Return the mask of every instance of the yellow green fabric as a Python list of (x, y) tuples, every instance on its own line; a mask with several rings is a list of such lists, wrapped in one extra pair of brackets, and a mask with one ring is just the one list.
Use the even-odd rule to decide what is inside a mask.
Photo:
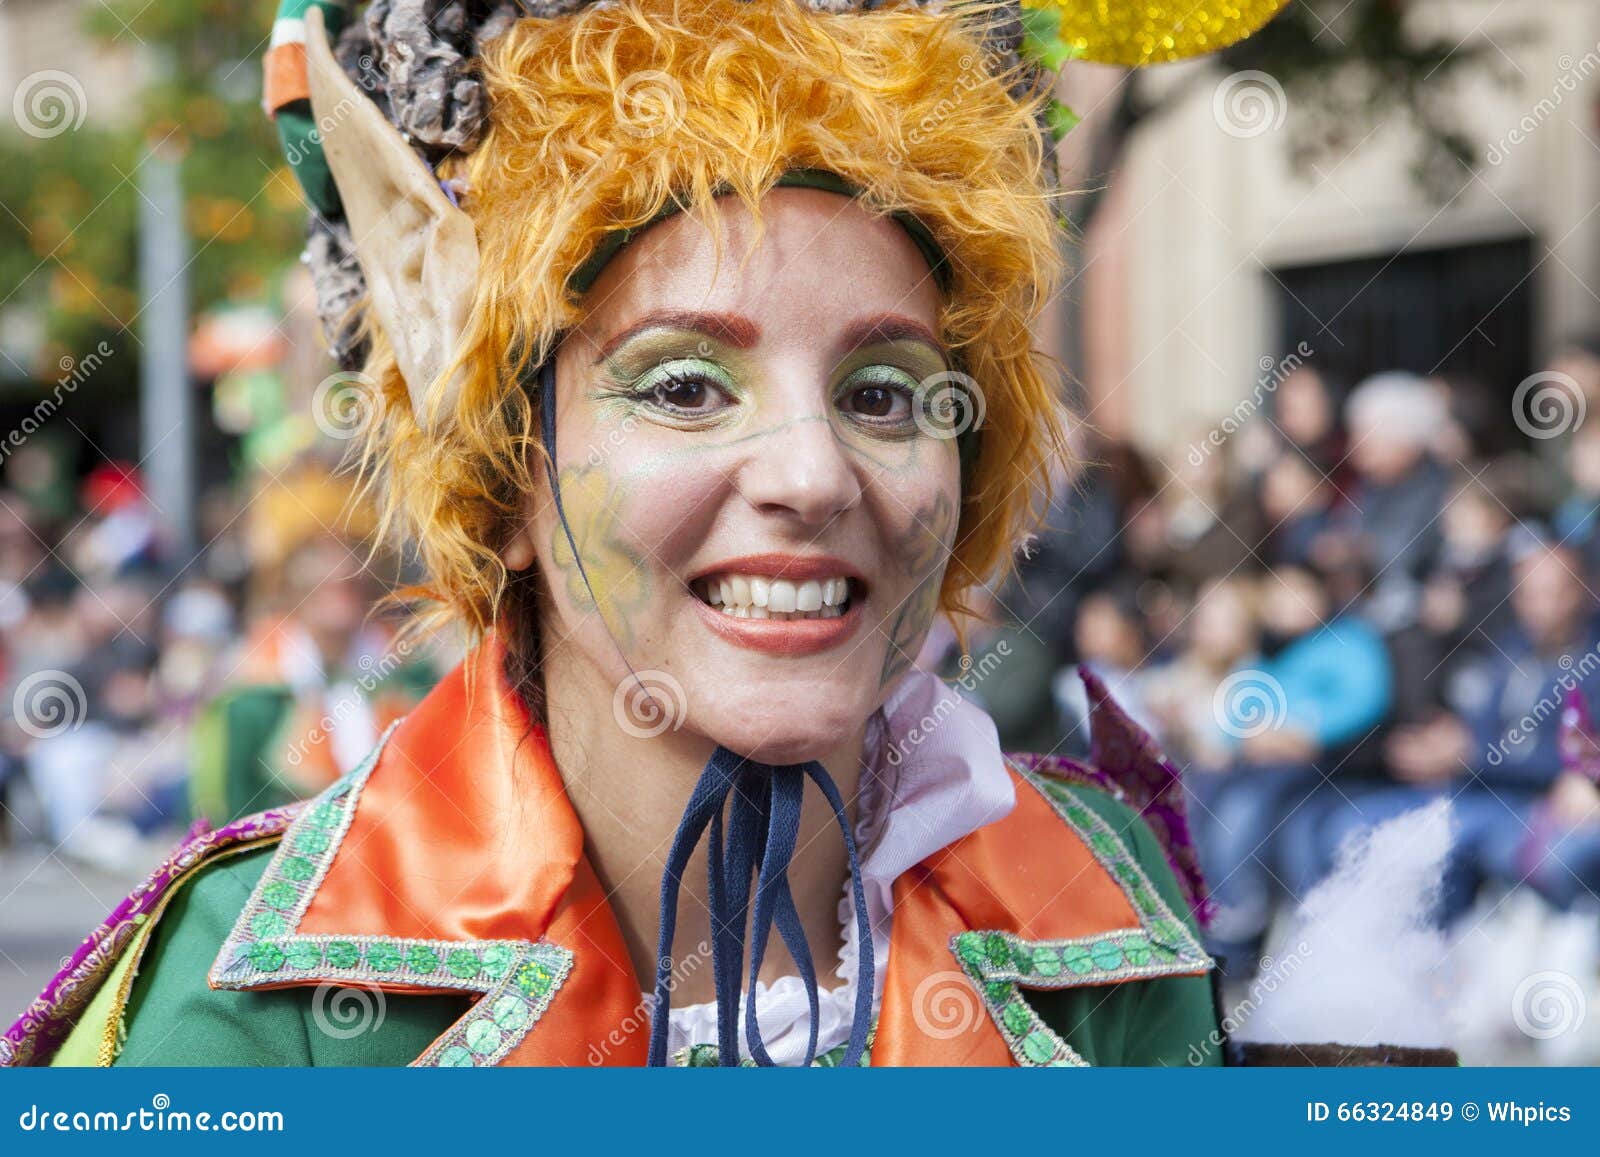
[(97, 1067), (101, 1065), (101, 1047), (108, 1035), (117, 1032), (116, 1022), (120, 1013), (119, 996), (130, 972), (136, 965), (141, 953), (155, 926), (153, 922), (146, 922), (129, 938), (111, 974), (98, 991), (51, 1062), (52, 1067)]

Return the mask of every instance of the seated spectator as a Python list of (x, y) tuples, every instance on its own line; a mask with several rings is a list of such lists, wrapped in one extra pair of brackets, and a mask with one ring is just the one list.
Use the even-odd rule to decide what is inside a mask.
[(1188, 770), (1221, 770), (1232, 758), (1226, 735), (1217, 726), (1212, 702), (1223, 680), (1259, 647), (1254, 598), (1257, 591), (1253, 580), (1232, 576), (1214, 580), (1202, 589), (1185, 624), (1186, 645), (1171, 661), (1150, 666), (1143, 684), (1145, 704), (1157, 736), (1169, 757)]
[(1334, 570), (1357, 558), (1376, 578), (1368, 610), (1383, 630), (1415, 620), (1420, 598), (1420, 581), (1436, 557), (1441, 537), (1438, 521), (1449, 484), (1449, 475), (1430, 450), (1448, 415), (1440, 391), (1423, 379), (1407, 373), (1384, 373), (1366, 380), (1350, 395), (1345, 408), (1350, 434), (1350, 461), (1358, 478), (1350, 507), (1343, 510), (1334, 530), (1320, 539), (1314, 551), (1318, 568)]
[(1600, 742), (1581, 692), (1570, 690), (1562, 721), (1562, 772), (1544, 798), (1535, 806), (1529, 824), (1530, 829), (1519, 853), (1518, 867), (1524, 880), (1553, 905), (1565, 911), (1582, 901), (1600, 900)]
[(1600, 566), (1600, 521), (1597, 517), (1600, 512), (1600, 422), (1586, 422), (1579, 425), (1564, 446), (1563, 470), (1569, 490), (1554, 516), (1554, 529), (1563, 541), (1571, 542), (1582, 550), (1591, 569)]
[(1170, 463), (1170, 477), (1152, 505), (1158, 509), (1163, 535), (1156, 564), (1160, 572), (1193, 589), (1217, 575), (1230, 574), (1255, 563), (1255, 551), (1264, 533), (1260, 511), (1251, 489), (1235, 485), (1231, 469), (1231, 442), (1215, 443), (1209, 430), (1197, 433), (1190, 443), (1191, 449)]
[(1259, 501), (1266, 525), (1265, 552), (1272, 565), (1311, 566), (1315, 544), (1333, 527), (1339, 496), (1333, 483), (1311, 462), (1293, 449), (1286, 448), (1263, 470), (1259, 485)]
[(1070, 474), (1067, 463), (1057, 463), (1052, 484), (1052, 504), (1046, 515), (1044, 527), (1019, 555), (1016, 575), (998, 601), (1061, 661), (1072, 655), (1072, 626), (1081, 597), (1125, 569), (1124, 511), (1147, 502), (1155, 487), (1147, 463), (1132, 446), (1103, 440), (1086, 447), (1078, 472)]
[[(1134, 585), (1127, 581), (1086, 596), (1080, 605), (1075, 628), (1076, 650), (1081, 664), (1090, 668), (1104, 683), (1117, 702), (1140, 726), (1151, 727), (1144, 699), (1145, 662), (1150, 652)], [(1052, 690), (1063, 736), (1088, 736), (1089, 704), (1083, 683), (1074, 665), (1062, 667), (1055, 676)]]
[(1452, 652), (1474, 639), (1485, 642), (1511, 626), (1511, 562), (1508, 552), (1509, 533), (1514, 523), (1514, 510), (1523, 507), (1516, 492), (1518, 467), (1512, 460), (1501, 460), (1475, 473), (1465, 469), (1456, 479), (1440, 515), (1442, 539), (1440, 554), (1426, 577), (1420, 616), (1422, 626)]
[(1240, 462), (1251, 475), (1259, 475), (1286, 450), (1300, 458), (1333, 484), (1338, 495), (1342, 496), (1348, 483), (1347, 442), (1339, 423), (1339, 402), (1342, 391), (1326, 369), (1301, 364), (1286, 375), (1273, 394), (1265, 421), (1251, 424), (1241, 435)]
[(1525, 551), (1513, 566), (1512, 621), (1488, 649), (1463, 665), (1450, 682), (1447, 708), (1426, 721), (1396, 728), (1384, 746), (1392, 783), (1320, 800), (1317, 848), (1324, 870), (1338, 844), (1349, 835), (1447, 794), (1453, 801), (1459, 831), (1439, 915), (1448, 924), (1469, 909), (1481, 884), (1491, 878), (1515, 885), (1523, 879), (1521, 857), (1534, 807), (1550, 797), (1562, 775), (1561, 706), (1571, 687), (1592, 694), (1581, 682), (1600, 662), (1600, 626), (1577, 552), (1565, 545), (1543, 542)]
[(1381, 722), (1389, 708), (1393, 682), (1382, 637), (1357, 614), (1333, 611), (1318, 577), (1305, 569), (1284, 567), (1266, 576), (1260, 602), (1260, 651), (1223, 680), (1212, 700), (1216, 725), (1229, 742), (1232, 757), (1220, 773), (1191, 777), (1196, 842), (1219, 909), (1212, 926), (1215, 951), (1248, 970), (1278, 898), (1279, 855), (1286, 851), (1274, 837), (1280, 825), (1324, 781), (1329, 753), (1359, 740)]

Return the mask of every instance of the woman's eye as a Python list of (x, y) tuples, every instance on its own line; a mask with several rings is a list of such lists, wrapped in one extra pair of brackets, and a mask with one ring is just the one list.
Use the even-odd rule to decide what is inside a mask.
[(701, 378), (671, 378), (655, 385), (651, 393), (658, 404), (680, 409), (693, 410), (704, 408), (712, 399), (713, 386)]
[(665, 414), (688, 417), (699, 417), (715, 413), (732, 403), (731, 391), (713, 368), (696, 362), (677, 364), (665, 364), (643, 377), (635, 387), (635, 394)]
[(846, 387), (839, 399), (840, 408), (847, 414), (875, 425), (896, 425), (909, 421), (914, 392), (917, 386), (916, 380), (899, 370), (871, 375), (864, 375)]
[(850, 400), (853, 411), (866, 416), (881, 417), (892, 417), (895, 406), (901, 396), (887, 386), (870, 386), (858, 389), (852, 393)]

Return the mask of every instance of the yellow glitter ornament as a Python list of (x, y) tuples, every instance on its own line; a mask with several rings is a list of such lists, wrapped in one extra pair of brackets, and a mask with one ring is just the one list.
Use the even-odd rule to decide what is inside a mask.
[(1081, 59), (1133, 67), (1168, 62), (1218, 51), (1256, 32), (1286, 6), (1289, 0), (1023, 0), (1025, 8), (1060, 15), (1059, 37)]

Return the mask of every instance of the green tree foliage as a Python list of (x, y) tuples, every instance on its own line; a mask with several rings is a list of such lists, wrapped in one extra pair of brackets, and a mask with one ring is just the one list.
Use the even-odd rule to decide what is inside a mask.
[[(49, 380), (58, 361), (105, 339), (129, 349), (139, 310), (136, 275), (139, 166), (156, 150), (180, 160), (190, 249), (189, 280), (192, 306), (197, 312), (228, 298), (258, 299), (268, 293), (277, 273), (302, 242), (303, 218), (297, 187), (282, 165), (273, 128), (260, 108), (261, 61), (275, 9), (273, 0), (107, 0), (81, 8), (63, 5), (62, 19), (82, 18), (89, 49), (73, 73), (88, 75), (101, 51), (132, 55), (143, 82), (120, 109), (91, 108), (82, 126), (40, 139), (6, 126), (0, 133), (0, 289), (6, 308), (22, 308), (37, 316), (47, 339), (31, 373)], [(116, 373), (131, 383), (137, 358), (112, 358)]]

